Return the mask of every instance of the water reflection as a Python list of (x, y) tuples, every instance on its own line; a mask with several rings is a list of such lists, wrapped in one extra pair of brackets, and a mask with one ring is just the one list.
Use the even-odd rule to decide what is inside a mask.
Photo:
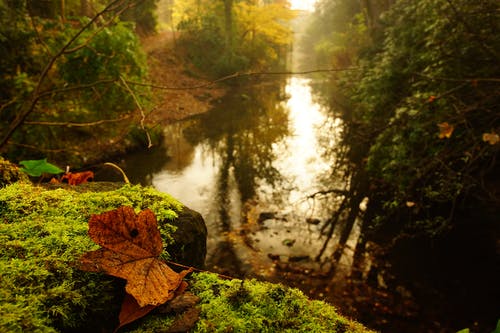
[[(144, 178), (144, 170), (149, 163), (141, 163), (141, 173), (136, 173), (128, 162), (126, 168), (132, 181), (150, 184), (161, 191), (169, 193), (191, 208), (200, 212), (206, 220), (209, 232), (207, 263), (209, 267), (223, 266), (233, 273), (255, 271), (256, 265), (268, 265), (261, 271), (269, 271), (273, 263), (267, 255), (277, 255), (283, 258), (313, 258), (316, 252), (320, 250), (328, 235), (322, 235), (320, 221), (328, 220), (337, 198), (327, 201), (307, 199), (307, 195), (323, 190), (319, 177), (331, 167), (320, 146), (319, 133), (326, 131), (333, 144), (340, 128), (339, 120), (328, 118), (325, 111), (312, 100), (309, 79), (291, 77), (233, 90), (217, 103), (211, 111), (192, 119), (169, 126), (165, 132), (165, 146), (168, 153), (162, 157), (154, 155), (155, 163), (162, 166), (161, 170), (156, 169)], [(246, 242), (242, 247), (238, 242)]]

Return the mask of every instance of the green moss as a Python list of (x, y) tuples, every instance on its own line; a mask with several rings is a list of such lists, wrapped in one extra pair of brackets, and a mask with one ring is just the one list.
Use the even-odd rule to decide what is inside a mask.
[[(87, 251), (99, 248), (87, 235), (87, 222), (91, 215), (126, 205), (134, 207), (137, 211), (147, 208), (152, 209), (160, 221), (160, 228), (165, 236), (164, 243), (168, 243), (173, 229), (167, 222), (176, 216), (182, 206), (168, 195), (140, 186), (125, 186), (112, 190), (99, 192), (94, 185), (50, 189), (23, 183), (17, 183), (0, 189), (0, 332), (110, 332), (116, 327), (123, 286), (122, 281), (102, 274), (83, 272), (75, 267), (76, 259)], [(190, 289), (201, 298), (201, 315), (194, 332), (369, 332), (361, 325), (338, 315), (333, 307), (323, 302), (308, 300), (300, 291), (279, 285), (254, 281), (223, 280), (212, 274), (198, 273), (189, 277)], [(136, 323), (127, 326), (123, 329), (143, 333), (166, 331), (175, 319), (175, 315), (151, 314)]]
[(0, 188), (13, 183), (20, 180), (24, 181), (28, 181), (28, 176), (24, 173), (20, 171), (19, 167), (0, 156)]
[[(255, 281), (227, 280), (219, 279), (216, 274), (204, 273), (196, 273), (189, 280), (191, 291), (201, 298), (201, 315), (193, 331), (198, 332), (339, 332), (372, 332), (360, 324), (339, 315), (333, 306), (323, 302), (310, 300), (299, 290), (280, 285)], [(139, 326), (131, 331), (137, 333), (158, 331), (159, 327), (164, 329), (170, 325), (173, 320), (172, 316), (158, 314), (149, 316), (142, 321)]]
[(124, 186), (112, 191), (97, 192), (92, 190), (92, 185), (87, 188), (87, 192), (77, 192), (77, 187), (68, 187), (51, 190), (26, 183), (16, 183), (0, 189), (0, 332), (43, 332), (66, 331), (94, 325), (101, 325), (102, 319), (109, 317), (111, 312), (118, 312), (121, 299), (116, 299), (118, 285), (115, 279), (103, 275), (83, 272), (75, 268), (76, 259), (87, 251), (99, 248), (87, 235), (88, 228), (87, 223), (90, 216), (125, 205), (134, 207), (137, 211), (147, 208), (152, 209), (160, 223), (165, 246), (173, 241), (170, 236), (175, 228), (166, 222), (176, 217), (182, 206), (173, 198), (149, 188), (138, 186)]

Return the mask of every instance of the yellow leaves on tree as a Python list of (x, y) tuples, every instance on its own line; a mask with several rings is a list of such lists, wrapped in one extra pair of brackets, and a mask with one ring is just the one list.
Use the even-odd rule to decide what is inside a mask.
[(99, 215), (93, 215), (89, 222), (89, 235), (93, 241), (102, 246), (101, 249), (85, 253), (80, 259), (81, 269), (93, 272), (101, 272), (127, 280), (126, 291), (131, 297), (125, 297), (120, 316), (120, 327), (143, 316), (156, 307), (174, 298), (176, 290), (182, 286), (183, 278), (191, 271), (187, 270), (177, 274), (165, 263), (158, 258), (163, 249), (162, 239), (158, 229), (156, 219), (152, 211), (147, 209), (136, 215), (132, 207), (122, 207)]

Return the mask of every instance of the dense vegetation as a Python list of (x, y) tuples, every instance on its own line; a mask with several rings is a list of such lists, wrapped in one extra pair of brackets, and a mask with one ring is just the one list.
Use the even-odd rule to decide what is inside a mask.
[(195, 64), (206, 71), (216, 76), (225, 75), (244, 70), (266, 70), (278, 66), (283, 66), (286, 60), (286, 53), (291, 42), (292, 32), (287, 22), (293, 18), (294, 14), (283, 1), (267, 1), (263, 4), (253, 1), (233, 1), (189, 0), (176, 3), (174, 14), (174, 18), (178, 28), (182, 33), (181, 43), (188, 49), (188, 55)]
[(476, 216), (478, 227), (486, 227), (498, 217), (498, 165), (496, 161), (499, 147), (500, 119), (498, 110), (500, 71), (498, 52), (500, 46), (498, 2), (493, 0), (472, 1), (424, 0), (420, 1), (406, 0), (381, 2), (365, 1), (361, 6), (350, 1), (334, 0), (322, 0), (318, 7), (318, 18), (310, 25), (308, 43), (317, 50), (317, 63), (338, 66), (359, 66), (358, 71), (336, 77), (335, 84), (341, 86), (351, 129), (349, 133), (361, 144), (353, 147), (364, 170), (368, 172), (371, 202), (378, 204), (378, 216), (371, 221), (371, 227), (385, 227), (397, 233), (424, 234), (434, 236)]
[[(41, 2), (29, 1), (0, 1), (0, 66), (2, 73), (0, 80), (0, 102), (1, 106), (0, 121), (0, 151), (14, 160), (44, 156), (71, 164), (93, 160), (97, 147), (105, 151), (117, 141), (127, 137), (135, 126), (123, 120), (137, 118), (137, 110), (146, 100), (148, 90), (134, 86), (126, 82), (143, 80), (147, 75), (146, 63), (135, 32), (135, 20), (143, 32), (153, 28), (141, 24), (152, 10), (151, 5), (155, 1), (145, 1), (142, 9), (132, 1), (53, 1)], [(114, 123), (113, 127), (104, 125)]]

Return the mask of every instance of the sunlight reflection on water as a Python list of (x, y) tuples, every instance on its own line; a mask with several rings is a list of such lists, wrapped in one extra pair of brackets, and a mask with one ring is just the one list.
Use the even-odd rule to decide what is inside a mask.
[[(282, 181), (271, 185), (263, 179), (256, 179), (254, 194), (248, 202), (242, 202), (241, 184), (245, 184), (241, 177), (256, 177), (239, 173), (237, 178), (234, 164), (225, 170), (223, 165), (228, 163), (226, 148), (230, 137), (234, 140), (254, 132), (247, 128), (239, 129), (237, 118), (223, 112), (223, 119), (197, 128), (208, 128), (219, 127), (223, 134), (217, 137), (219, 141), (210, 145), (208, 141), (199, 139), (195, 145), (187, 140), (185, 130), (198, 121), (204, 123), (203, 119), (168, 126), (165, 133), (165, 145), (168, 149), (169, 158), (160, 171), (151, 174), (151, 184), (159, 190), (170, 194), (187, 206), (201, 213), (206, 222), (209, 234), (207, 242), (208, 254), (207, 259), (209, 266), (211, 258), (215, 258), (220, 242), (227, 242), (228, 232), (238, 233), (239, 228), (248, 228), (244, 223), (257, 223), (247, 239), (255, 243), (259, 250), (259, 256), (239, 245), (233, 250), (242, 262), (258, 261), (258, 265), (268, 261), (267, 254), (279, 254), (286, 257), (301, 256), (315, 257), (326, 238), (320, 233), (321, 225), (306, 223), (309, 218), (324, 221), (331, 215), (332, 200), (319, 204), (307, 199), (308, 195), (325, 189), (321, 178), (331, 167), (332, 156), (325, 157), (320, 137), (325, 136), (334, 144), (341, 124), (340, 120), (332, 118), (314, 99), (310, 85), (311, 79), (302, 77), (291, 77), (286, 81), (285, 92), (288, 99), (281, 102), (286, 116), (281, 123), (289, 133), (276, 142), (268, 142), (275, 157), (271, 164), (282, 177)], [(276, 214), (283, 218), (264, 220), (260, 218), (262, 214)], [(245, 154), (243, 150), (233, 150), (233, 154)], [(228, 104), (221, 107), (230, 110), (234, 105)], [(230, 132), (233, 127), (238, 128), (238, 132)], [(263, 133), (272, 131), (276, 129), (265, 129)], [(293, 247), (286, 244), (293, 241)], [(325, 257), (332, 252), (326, 251)], [(260, 144), (267, 144), (264, 139)]]

